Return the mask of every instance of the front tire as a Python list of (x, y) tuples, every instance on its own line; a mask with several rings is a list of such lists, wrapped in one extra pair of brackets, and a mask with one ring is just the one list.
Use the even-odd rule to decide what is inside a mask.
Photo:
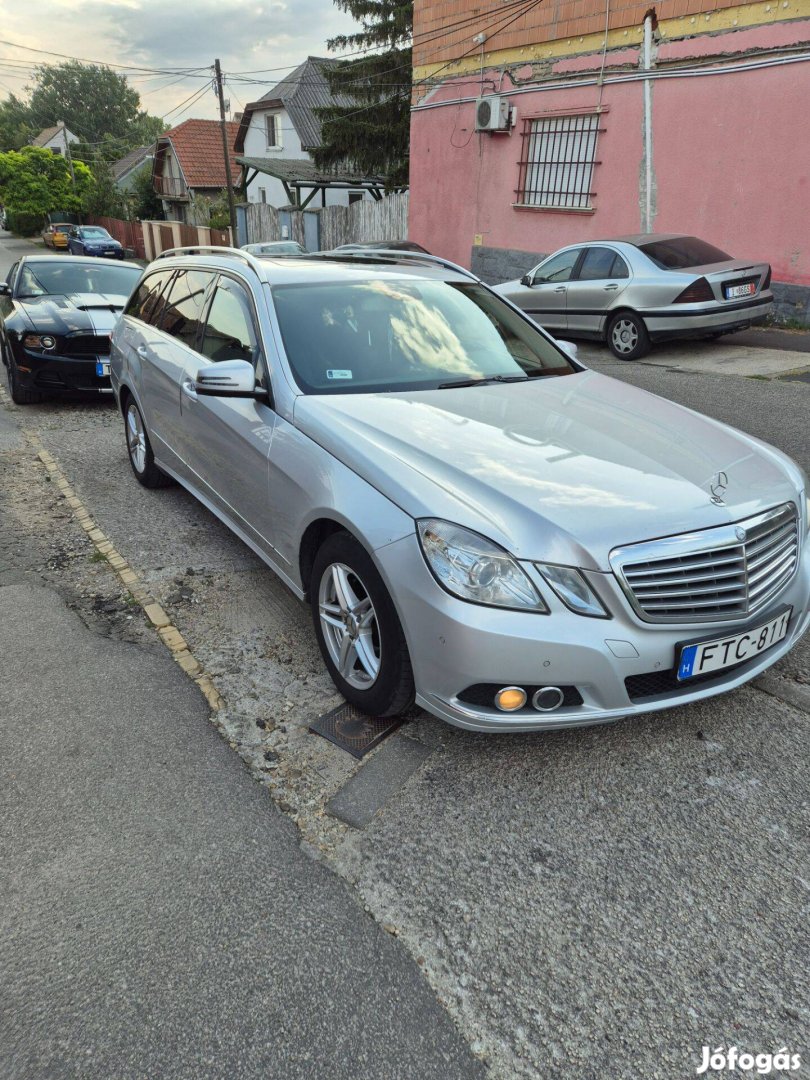
[(359, 542), (345, 531), (330, 535), (319, 550), (313, 566), (310, 590), (314, 629), (325, 664), (337, 688), (347, 701), (368, 715), (386, 717), (401, 715), (413, 704), (415, 690), (411, 662), (401, 625), (391, 598), (371, 558)]
[(153, 453), (141, 412), (133, 398), (128, 396), (124, 411), (127, 448), (131, 467), (137, 479), (144, 487), (152, 489), (170, 486), (174, 481), (155, 464)]
[(650, 339), (644, 321), (633, 311), (624, 311), (615, 315), (608, 326), (607, 337), (608, 346), (617, 358), (624, 361), (632, 361), (646, 355), (650, 348)]
[(6, 359), (7, 377), (9, 391), (12, 401), (18, 405), (36, 404), (42, 400), (41, 392), (22, 385), (19, 380), (19, 376), (13, 356), (9, 355)]

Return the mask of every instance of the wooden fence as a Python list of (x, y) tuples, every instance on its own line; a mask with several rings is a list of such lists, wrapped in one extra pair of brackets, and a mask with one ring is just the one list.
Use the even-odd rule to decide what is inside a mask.
[(188, 246), (232, 246), (230, 230), (222, 230), (176, 222), (143, 221), (142, 225), (145, 251), (145, 258), (150, 261), (162, 252), (172, 248)]
[[(248, 242), (272, 241), (291, 238), (306, 246), (305, 237), (305, 215), (316, 216), (318, 223), (319, 249), (328, 250), (343, 244), (380, 240), (407, 240), (409, 194), (405, 192), (388, 196), (379, 201), (361, 200), (349, 206), (334, 206), (301, 210), (284, 208), (280, 210), (268, 204), (252, 203), (247, 205), (245, 214)], [(282, 235), (282, 227), (286, 223), (288, 235)]]

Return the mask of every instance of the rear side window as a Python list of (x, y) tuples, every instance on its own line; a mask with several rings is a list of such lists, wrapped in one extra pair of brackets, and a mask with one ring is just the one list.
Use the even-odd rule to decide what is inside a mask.
[(167, 293), (161, 325), (161, 329), (175, 337), (190, 348), (195, 348), (206, 293), (214, 275), (208, 272), (195, 270), (179, 270), (170, 285)]
[(583, 281), (613, 278), (624, 278), (628, 277), (628, 271), (623, 259), (610, 249), (598, 247), (588, 249), (586, 253), (578, 274), (578, 279)]
[(201, 350), (206, 357), (214, 362), (236, 359), (247, 361), (255, 365), (258, 357), (258, 341), (253, 322), (250, 305), (243, 289), (236, 283), (222, 277), (219, 282), (210, 307)]
[(146, 323), (156, 324), (160, 308), (159, 300), (167, 281), (171, 276), (172, 271), (161, 271), (144, 278), (131, 298), (125, 310), (125, 314), (129, 315)]
[(685, 236), (659, 240), (640, 245), (639, 249), (661, 270), (679, 270), (728, 261), (733, 257), (696, 237)]

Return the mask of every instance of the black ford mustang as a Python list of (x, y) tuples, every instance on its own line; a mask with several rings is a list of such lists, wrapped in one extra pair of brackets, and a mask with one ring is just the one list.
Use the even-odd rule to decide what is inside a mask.
[(110, 332), (143, 270), (135, 263), (111, 264), (80, 257), (46, 255), (24, 257), (11, 267), (5, 282), (0, 282), (0, 357), (6, 368), (10, 392), (15, 404), (29, 404), (40, 400), (44, 394), (96, 391), (110, 393), (109, 372)]

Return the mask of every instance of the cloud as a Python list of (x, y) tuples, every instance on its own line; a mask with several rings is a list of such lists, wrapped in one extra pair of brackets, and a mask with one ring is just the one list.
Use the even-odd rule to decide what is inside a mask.
[[(183, 0), (31, 0), (24, 5), (15, 5), (4, 14), (2, 38), (63, 55), (150, 68), (208, 67), (219, 56), (225, 74), (275, 68), (253, 75), (254, 83), (233, 80), (228, 92), (234, 111), (243, 103), (258, 98), (309, 55), (329, 55), (325, 41), (331, 37), (358, 29), (351, 18), (338, 10), (331, 0), (261, 0), (257, 2), (202, 0), (192, 5)], [(132, 76), (131, 83), (142, 95), (142, 104), (151, 114), (164, 115), (206, 84), (202, 78), (190, 78), (168, 87), (171, 76), (148, 78), (146, 74)], [(60, 61), (58, 56), (51, 57), (0, 45), (0, 66), (3, 57), (27, 61), (31, 66)], [(184, 116), (213, 117), (217, 115), (214, 93), (205, 93)], [(26, 80), (9, 70), (7, 88), (19, 94)], [(0, 97), (8, 73), (0, 68)]]

